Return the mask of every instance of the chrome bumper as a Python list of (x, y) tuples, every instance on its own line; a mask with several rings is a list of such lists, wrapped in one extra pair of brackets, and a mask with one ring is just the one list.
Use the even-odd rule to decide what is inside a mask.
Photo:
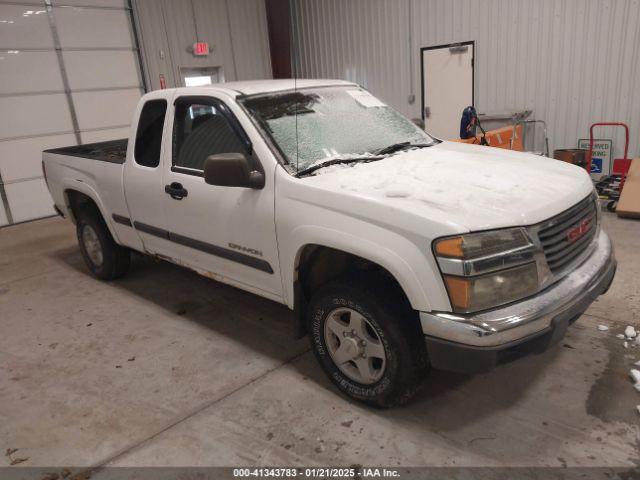
[(464, 315), (440, 312), (420, 312), (420, 320), (424, 334), (434, 338), (476, 347), (493, 347), (513, 342), (533, 335), (550, 327), (555, 317), (572, 318), (582, 314), (592, 302), (609, 287), (616, 269), (616, 262), (611, 242), (605, 231), (600, 231), (593, 253), (578, 267), (559, 281), (535, 296), (520, 302), (501, 308), (476, 314)]

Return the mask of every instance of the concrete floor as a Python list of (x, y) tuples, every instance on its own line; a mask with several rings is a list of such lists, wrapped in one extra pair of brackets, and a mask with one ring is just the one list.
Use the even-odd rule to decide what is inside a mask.
[[(306, 340), (292, 341), (289, 312), (284, 307), (199, 276), (182, 268), (138, 257), (128, 277), (113, 283), (102, 283), (89, 276), (77, 247), (73, 225), (56, 218), (0, 229), (0, 449), (19, 448), (14, 456), (28, 459), (22, 466), (170, 465), (175, 466), (299, 465), (524, 466), (599, 466), (632, 467), (640, 464), (640, 394), (634, 391), (627, 375), (632, 362), (640, 359), (640, 348), (625, 349), (615, 336), (628, 324), (640, 325), (640, 221), (623, 221), (607, 213), (603, 223), (613, 237), (619, 261), (618, 274), (609, 293), (598, 300), (570, 330), (564, 342), (550, 351), (501, 366), (492, 373), (471, 377), (432, 371), (422, 392), (409, 406), (386, 411), (370, 409), (340, 396), (316, 365)], [(598, 323), (612, 327), (608, 333), (596, 330)], [(9, 457), (0, 456), (0, 466), (9, 464)]]

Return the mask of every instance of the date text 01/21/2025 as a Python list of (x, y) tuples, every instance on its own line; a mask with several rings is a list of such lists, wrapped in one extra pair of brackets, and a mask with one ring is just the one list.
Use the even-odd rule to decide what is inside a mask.
[(364, 478), (396, 478), (400, 476), (398, 470), (383, 468), (366, 468), (362, 467), (356, 468), (323, 468), (306, 468), (302, 469), (290, 468), (239, 468), (233, 470), (233, 476), (238, 478), (247, 477), (298, 478)]

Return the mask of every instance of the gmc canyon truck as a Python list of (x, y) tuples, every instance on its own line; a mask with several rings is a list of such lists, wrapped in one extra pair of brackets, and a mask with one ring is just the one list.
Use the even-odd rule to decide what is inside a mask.
[(296, 335), (308, 335), (317, 360), (336, 387), (355, 399), (384, 407), (404, 403), (414, 394), (429, 367), (460, 372), (481, 372), (522, 353), (543, 351), (564, 336), (566, 330), (611, 283), (617, 266), (610, 239), (600, 226), (600, 208), (588, 173), (573, 165), (529, 154), (435, 139), (356, 84), (330, 80), (275, 80), (231, 83), (156, 91), (144, 95), (137, 106), (129, 139), (52, 149), (43, 153), (43, 169), (57, 212), (75, 222), (80, 249), (89, 270), (99, 279), (114, 280), (127, 272), (131, 251), (148, 254), (194, 270), (206, 276), (281, 303), (294, 311)]

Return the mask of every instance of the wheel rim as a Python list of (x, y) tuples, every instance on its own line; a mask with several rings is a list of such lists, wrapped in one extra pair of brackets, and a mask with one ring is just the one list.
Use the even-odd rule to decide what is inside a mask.
[(82, 232), (82, 239), (85, 250), (89, 258), (94, 265), (98, 267), (102, 265), (103, 261), (103, 255), (101, 243), (94, 229), (88, 225), (84, 225)]
[(331, 359), (341, 372), (351, 379), (362, 384), (372, 384), (378, 381), (384, 373), (386, 362), (386, 356), (383, 344), (372, 324), (360, 313), (350, 308), (338, 308), (329, 313), (325, 322), (324, 332), (325, 340)]

